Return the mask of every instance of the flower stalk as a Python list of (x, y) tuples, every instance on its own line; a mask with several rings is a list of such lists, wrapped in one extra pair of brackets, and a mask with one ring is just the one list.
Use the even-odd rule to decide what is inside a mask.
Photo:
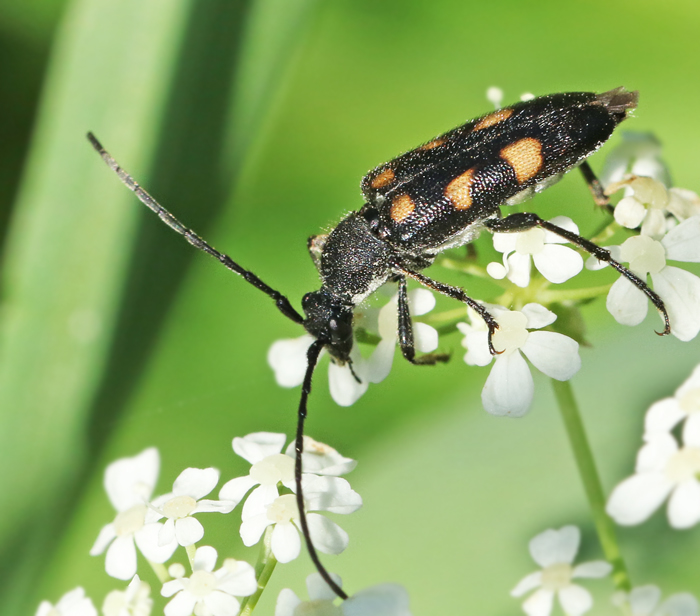
[(239, 616), (250, 616), (271, 577), (277, 563), (278, 562), (272, 553), (271, 544), (272, 533), (273, 527), (268, 527), (265, 532), (261, 545), (261, 549), (258, 561), (255, 567), (258, 588), (255, 593), (243, 599), (239, 613)]
[(631, 583), (627, 569), (620, 550), (612, 520), (605, 511), (605, 499), (599, 476), (577, 404), (569, 381), (559, 381), (551, 379), (554, 392), (569, 439), (577, 466), (589, 504), (601, 545), (606, 558), (613, 567), (612, 578), (617, 589), (629, 592), (631, 588)]

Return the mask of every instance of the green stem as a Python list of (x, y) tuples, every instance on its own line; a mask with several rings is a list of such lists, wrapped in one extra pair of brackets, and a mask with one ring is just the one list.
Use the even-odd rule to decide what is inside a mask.
[(566, 381), (559, 381), (552, 379), (553, 387), (587, 497), (601, 545), (606, 558), (613, 567), (612, 578), (617, 589), (627, 591), (631, 590), (631, 584), (628, 572), (622, 556), (615, 532), (614, 524), (605, 511), (605, 498), (595, 463), (570, 383)]
[(171, 579), (167, 569), (164, 564), (158, 563), (153, 562), (149, 560), (148, 562), (161, 584), (163, 584)]
[(255, 593), (243, 599), (239, 613), (239, 616), (249, 616), (251, 615), (275, 568), (277, 561), (271, 550), (271, 538), (273, 526), (269, 526), (266, 531), (262, 542), (260, 555), (257, 563), (255, 569), (258, 587)]
[(196, 551), (196, 544), (192, 544), (185, 547), (186, 551), (190, 565), (191, 570), (194, 572), (194, 558)]

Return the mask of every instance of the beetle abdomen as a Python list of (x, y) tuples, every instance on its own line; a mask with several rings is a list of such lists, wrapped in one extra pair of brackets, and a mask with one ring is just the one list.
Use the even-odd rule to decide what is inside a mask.
[(553, 94), (506, 107), (471, 121), (375, 169), (363, 179), (362, 187), (367, 203), (363, 211), (376, 210), (375, 230), (381, 238), (396, 246), (413, 252), (428, 251), (449, 243), (466, 228), (495, 214), (499, 206), (534, 187), (544, 186), (597, 150), (611, 135), (615, 128), (637, 104), (637, 93), (619, 88), (602, 94), (586, 93)]

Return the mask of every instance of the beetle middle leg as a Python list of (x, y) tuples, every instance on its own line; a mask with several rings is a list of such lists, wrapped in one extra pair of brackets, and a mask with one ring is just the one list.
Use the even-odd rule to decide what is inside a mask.
[(544, 220), (534, 213), (513, 213), (505, 218), (495, 218), (485, 221), (486, 227), (493, 232), (521, 232), (537, 227), (552, 232), (584, 250), (598, 259), (607, 263), (633, 284), (646, 295), (661, 315), (665, 325), (664, 330), (658, 335), (668, 335), (671, 330), (669, 317), (663, 301), (645, 282), (628, 269), (612, 258), (610, 251), (601, 247), (581, 236)]
[(398, 278), (398, 341), (404, 358), (415, 365), (434, 365), (439, 362), (446, 362), (450, 359), (450, 354), (431, 353), (416, 357), (413, 330), (412, 320), (410, 312), (405, 275)]
[(609, 197), (605, 194), (604, 189), (600, 181), (595, 174), (587, 161), (584, 161), (579, 167), (586, 183), (590, 190), (596, 205), (605, 209), (612, 214), (613, 210)]
[[(494, 333), (499, 327), (497, 321), (489, 311), (480, 303), (467, 295), (463, 289), (446, 284), (432, 279), (418, 272), (407, 269), (400, 264), (396, 264), (395, 269), (404, 276), (412, 278), (424, 286), (449, 297), (466, 304), (476, 312), (484, 321), (488, 328), (488, 341), (489, 349), (492, 355), (500, 354), (493, 348), (492, 338)], [(401, 310), (399, 310), (399, 317), (401, 320)]]

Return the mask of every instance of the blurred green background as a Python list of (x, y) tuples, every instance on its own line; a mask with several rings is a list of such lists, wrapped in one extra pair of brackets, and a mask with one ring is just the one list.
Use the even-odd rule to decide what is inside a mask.
[[(264, 357), (273, 340), (302, 333), (278, 314), (268, 299), (186, 244), (140, 205), (92, 151), (83, 135), (91, 129), (131, 173), (182, 220), (295, 301), (318, 284), (305, 240), (361, 205), (358, 183), (366, 170), (488, 109), (485, 88), (498, 84), (512, 103), (523, 92), (602, 91), (621, 85), (641, 91), (640, 108), (625, 128), (653, 132), (662, 140), (676, 185), (699, 191), (700, 7), (697, 2), (608, 1), (570, 2), (366, 0), (122, 0), (3, 0), (0, 7), (0, 235), (3, 247), (0, 381), (0, 614), (33, 614), (38, 603), (82, 584), (99, 607), (107, 591), (124, 585), (104, 575), (104, 559), (87, 556), (97, 533), (114, 515), (101, 487), (105, 464), (155, 444), (163, 456), (159, 491), (166, 491), (183, 467), (212, 465), (222, 469), (222, 482), (248, 469), (231, 451), (231, 438), (262, 429), (292, 434), (299, 391), (278, 388)], [(349, 479), (366, 501), (360, 513), (337, 520), (352, 536), (345, 555), (323, 559), (352, 592), (381, 581), (399, 581), (409, 589), (415, 614), (518, 614), (521, 608), (507, 593), (534, 566), (527, 552), (527, 540), (544, 529), (574, 523), (583, 528), (583, 560), (601, 556), (548, 382), (537, 377), (534, 410), (523, 420), (494, 419), (481, 410), (479, 393), (488, 372), (464, 366), (459, 335), (440, 343), (455, 354), (450, 365), (420, 370), (397, 360), (391, 376), (350, 408), (338, 408), (329, 397), (325, 365), (318, 369), (307, 432), (361, 462)], [(583, 368), (574, 381), (606, 490), (632, 472), (646, 406), (673, 391), (698, 360), (698, 343), (656, 337), (657, 317), (634, 329), (616, 326), (600, 301), (585, 309), (592, 346), (582, 350)], [(643, 526), (619, 532), (634, 584), (659, 583), (665, 592), (700, 591), (697, 569), (700, 530), (672, 531), (660, 513)], [(600, 224), (581, 178), (573, 174), (530, 205), (541, 215), (569, 214), (587, 231)], [(240, 548), (236, 515), (201, 514), (209, 542), (226, 554), (254, 560), (258, 550)], [(310, 564), (306, 555), (277, 571), (257, 610), (271, 615), (278, 589), (289, 585), (302, 595)], [(610, 581), (591, 582), (599, 600), (594, 613), (609, 613)], [(468, 285), (468, 280), (434, 268), (434, 276)], [(600, 169), (605, 150), (591, 160)]]

